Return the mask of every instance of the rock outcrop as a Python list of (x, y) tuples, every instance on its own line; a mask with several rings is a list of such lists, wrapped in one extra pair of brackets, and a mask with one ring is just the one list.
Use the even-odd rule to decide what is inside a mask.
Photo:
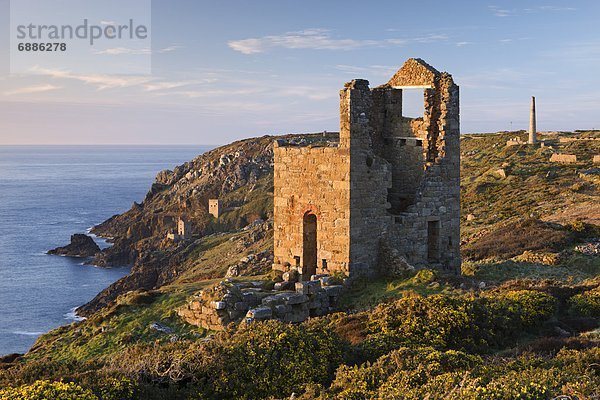
[(72, 257), (89, 257), (93, 256), (101, 251), (101, 250), (91, 237), (84, 234), (73, 234), (71, 237), (71, 241), (68, 245), (61, 247), (56, 248), (48, 251), (48, 254), (56, 255), (60, 255)]
[[(167, 232), (173, 229), (179, 217), (184, 216), (192, 224), (194, 236), (204, 237), (215, 233), (236, 231), (246, 228), (252, 241), (259, 239), (272, 229), (272, 225), (263, 223), (272, 216), (272, 191), (273, 137), (265, 136), (240, 141), (209, 151), (173, 169), (159, 172), (153, 185), (142, 203), (134, 203), (128, 211), (115, 215), (92, 229), (92, 233), (104, 237), (110, 237), (113, 245), (99, 253), (90, 263), (104, 267), (132, 265), (131, 273), (98, 294), (92, 301), (78, 309), (78, 313), (85, 316), (89, 315), (114, 301), (119, 295), (131, 290), (141, 289), (150, 290), (170, 282), (191, 265), (185, 262), (187, 255), (196, 248), (195, 242), (165, 243), (164, 239)], [(224, 199), (227, 212), (217, 221), (208, 213), (208, 200), (213, 198)], [(245, 273), (246, 266), (236, 273)], [(265, 260), (265, 264), (270, 264), (271, 260)]]

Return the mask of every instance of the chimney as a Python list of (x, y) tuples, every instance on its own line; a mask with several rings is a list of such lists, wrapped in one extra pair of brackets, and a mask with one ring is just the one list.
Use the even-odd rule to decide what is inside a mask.
[(536, 134), (537, 134), (536, 127), (536, 117), (535, 98), (536, 97), (532, 96), (531, 104), (530, 117), (529, 134), (529, 138), (528, 143), (533, 145), (537, 143), (537, 139)]

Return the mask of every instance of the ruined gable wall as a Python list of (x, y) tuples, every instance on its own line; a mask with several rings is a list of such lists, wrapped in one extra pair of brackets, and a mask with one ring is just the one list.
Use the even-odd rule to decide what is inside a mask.
[(416, 264), (428, 264), (428, 222), (438, 220), (440, 229), (439, 234), (439, 261), (442, 265), (452, 268), (458, 268), (460, 264), (459, 244), (460, 240), (460, 164), (459, 91), (449, 74), (441, 74), (436, 80), (437, 102), (435, 96), (431, 95), (433, 114), (438, 117), (432, 120), (437, 129), (429, 131), (431, 145), (427, 148), (428, 154), (428, 162), (425, 167), (424, 173), (414, 204), (398, 217), (393, 225), (390, 238), (392, 245), (404, 253), (410, 262)]
[[(317, 217), (317, 273), (341, 271), (348, 272), (350, 227), (349, 223), (350, 193), (350, 173), (349, 150), (335, 147), (284, 147), (276, 144), (274, 148), (274, 268), (282, 270), (290, 270), (284, 266), (286, 262), (295, 267), (294, 256), (303, 256), (303, 216), (308, 211), (312, 211)], [(322, 259), (327, 260), (328, 271), (321, 270)]]

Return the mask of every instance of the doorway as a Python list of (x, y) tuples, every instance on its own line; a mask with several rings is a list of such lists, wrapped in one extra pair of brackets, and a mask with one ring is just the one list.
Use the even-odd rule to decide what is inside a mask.
[(303, 222), (303, 269), (302, 274), (310, 279), (310, 276), (316, 274), (317, 262), (317, 219), (315, 214), (309, 213), (304, 215)]
[(438, 262), (440, 257), (440, 244), (439, 246), (440, 238), (440, 221), (439, 220), (435, 221), (427, 221), (427, 257), (429, 262)]

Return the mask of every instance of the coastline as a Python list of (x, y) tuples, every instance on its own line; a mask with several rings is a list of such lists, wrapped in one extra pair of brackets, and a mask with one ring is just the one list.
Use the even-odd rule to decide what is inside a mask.
[(67, 257), (51, 257), (46, 253), (49, 249), (67, 244), (74, 231), (89, 234), (101, 249), (111, 246), (110, 238), (91, 236), (90, 229), (101, 221), (128, 209), (135, 200), (140, 201), (144, 198), (158, 171), (173, 167), (191, 159), (204, 150), (198, 147), (166, 146), (143, 147), (130, 146), (0, 146), (0, 196), (3, 200), (0, 209), (3, 223), (0, 227), (0, 236), (4, 239), (0, 244), (0, 274), (3, 278), (0, 284), (0, 354), (25, 353), (33, 345), (37, 336), (74, 321), (72, 310), (88, 302), (104, 289), (129, 273), (129, 267), (111, 267), (83, 265), (87, 259)]

